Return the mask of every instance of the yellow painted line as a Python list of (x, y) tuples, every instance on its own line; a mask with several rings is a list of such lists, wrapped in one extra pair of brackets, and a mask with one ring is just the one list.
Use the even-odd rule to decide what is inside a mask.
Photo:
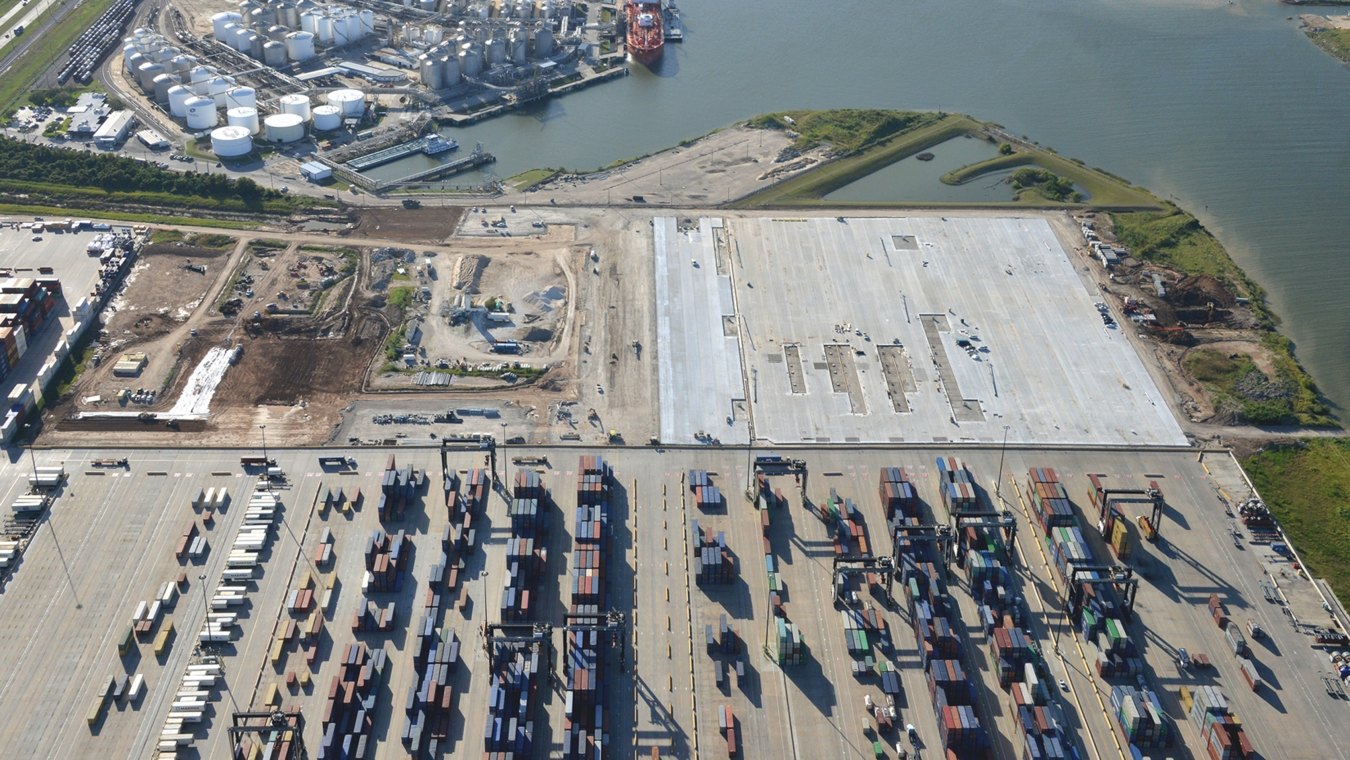
[[(1088, 679), (1093, 687), (1093, 693), (1106, 720), (1107, 726), (1122, 760), (1126, 760), (1126, 756), (1105, 707), (1096, 678), (1086, 659), (1076, 628), (1069, 624), (1070, 634), (1073, 639)], [(1049, 565), (1042, 541), (1038, 539), (1034, 542), (1037, 546), (1042, 563), (1057, 594), (1061, 594), (1054, 571)], [(1034, 519), (1030, 514), (1026, 503), (1014, 477), (1009, 474), (1022, 511), (1034, 533), (1036, 526)], [(1084, 731), (1096, 756), (1100, 759), (1101, 753), (1091, 731)], [(1063, 661), (1062, 653), (1058, 655)]]

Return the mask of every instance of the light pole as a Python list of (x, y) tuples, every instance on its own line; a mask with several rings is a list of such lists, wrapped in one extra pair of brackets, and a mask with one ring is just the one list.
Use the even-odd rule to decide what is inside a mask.
[[(30, 458), (30, 463), (33, 471), (34, 487), (38, 485), (37, 481), (39, 480), (34, 450), (33, 445), (36, 438), (29, 437), (27, 448)], [(24, 423), (24, 427), (26, 434), (32, 427), (31, 423)]]
[(265, 461), (264, 468), (270, 467), (270, 460), (268, 456), (265, 434), (266, 425), (259, 425), (262, 437), (262, 441), (263, 457)]
[(1000, 508), (1004, 505), (1001, 498), (1001, 488), (1004, 462), (1004, 458), (1006, 451), (1006, 445), (1009, 428), (1010, 426), (1004, 424), (1003, 429), (1004, 434), (1001, 448), (998, 472), (998, 479), (996, 483), (996, 497)]
[(509, 484), (509, 464), (507, 458), (507, 446), (506, 431), (507, 423), (503, 421), (500, 424), (502, 432), (501, 441), (502, 439), (502, 483), (504, 492), (509, 499), (511, 492)]

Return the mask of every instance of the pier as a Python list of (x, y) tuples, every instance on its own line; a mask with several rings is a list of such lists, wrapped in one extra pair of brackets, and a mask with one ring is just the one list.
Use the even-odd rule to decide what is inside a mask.
[(379, 191), (403, 185), (413, 184), (440, 176), (449, 176), (471, 170), (496, 161), (495, 156), (482, 150), (480, 145), (472, 153), (452, 161), (425, 169), (395, 180), (374, 183), (374, 190)]
[(347, 168), (357, 172), (363, 171), (392, 162), (423, 151), (426, 146), (428, 138), (424, 137), (403, 143), (346, 161)]

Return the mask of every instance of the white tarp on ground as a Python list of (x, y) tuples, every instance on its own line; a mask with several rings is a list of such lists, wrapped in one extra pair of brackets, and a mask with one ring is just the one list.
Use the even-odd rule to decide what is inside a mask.
[[(206, 419), (209, 415), (209, 404), (216, 390), (240, 349), (216, 347), (211, 349), (192, 372), (174, 406), (166, 412), (155, 413), (156, 419), (169, 420)], [(128, 417), (138, 417), (142, 411), (123, 411), (119, 412), (88, 412), (77, 415), (81, 419)]]

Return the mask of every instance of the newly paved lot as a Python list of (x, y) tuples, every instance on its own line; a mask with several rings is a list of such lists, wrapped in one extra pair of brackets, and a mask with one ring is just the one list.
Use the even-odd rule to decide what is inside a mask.
[[(831, 549), (825, 524), (802, 509), (792, 476), (773, 477), (790, 505), (774, 513), (768, 538), (782, 570), (789, 617), (801, 626), (810, 655), (804, 665), (780, 667), (762, 655), (768, 594), (758, 516), (742, 498), (749, 462), (745, 451), (709, 449), (603, 451), (616, 472), (608, 583), (610, 607), (627, 614), (632, 633), (628, 672), (621, 674), (613, 657), (608, 680), (613, 757), (630, 757), (660, 746), (663, 757), (725, 757), (715, 712), (721, 703), (733, 706), (748, 757), (867, 757), (863, 696), (880, 697), (875, 681), (854, 679), (830, 591)], [(932, 462), (937, 454), (960, 454), (989, 495), (997, 490), (1018, 520), (1018, 583), (1031, 611), (1031, 630), (1051, 659), (1050, 668), (1072, 686), (1063, 695), (1065, 725), (1078, 737), (1084, 757), (1121, 757), (1100, 705), (1109, 703), (1110, 684), (1088, 674), (1077, 640), (1057, 615), (1059, 589), (1041, 554), (1042, 534), (1026, 520), (1018, 494), (1028, 466), (1055, 466), (1081, 511), (1089, 473), (1105, 473), (1122, 483), (1157, 479), (1168, 501), (1162, 541), (1135, 550), (1143, 585), (1130, 636), (1145, 653), (1149, 683), (1158, 690), (1184, 744), (1168, 752), (1172, 757), (1203, 757), (1198, 732), (1178, 708), (1177, 687), (1212, 682), (1224, 691), (1264, 758), (1345, 758), (1333, 735), (1350, 702), (1324, 694), (1325, 659), (1264, 595), (1260, 584), (1277, 582), (1291, 609), (1315, 611), (1311, 585), (1266, 558), (1269, 550), (1233, 547), (1217, 489), (1236, 499), (1240, 477), (1227, 457), (1181, 452), (1125, 453), (1009, 448), (1003, 461), (1004, 485), (996, 486), (1000, 451), (987, 449), (806, 450), (808, 496), (819, 502), (833, 490), (858, 502), (874, 545), (888, 547), (875, 483), (880, 466), (908, 467), (931, 517), (944, 522)], [(237, 451), (39, 452), (39, 466), (63, 462), (72, 476), (0, 598), (0, 734), (19, 757), (144, 757), (161, 727), (201, 622), (203, 585), (214, 588), (254, 480), (240, 473)], [(257, 706), (267, 685), (306, 665), (293, 647), (275, 667), (267, 655), (289, 590), (296, 587), (324, 527), (333, 531), (337, 579), (310, 691), (280, 691), (285, 704), (300, 704), (309, 720), (305, 740), (316, 751), (326, 682), (338, 670), (334, 653), (353, 640), (388, 649), (391, 669), (374, 718), (378, 757), (401, 757), (402, 699), (414, 677), (408, 627), (417, 621), (447, 515), (440, 500), (438, 451), (402, 448), (348, 450), (360, 463), (354, 474), (322, 473), (315, 449), (273, 452), (292, 483), (279, 493), (285, 508), (260, 579), (249, 596), (240, 637), (224, 657), (230, 694), (240, 707)], [(481, 755), (486, 664), (478, 627), (496, 621), (507, 533), (503, 499), (494, 493), (480, 527), (480, 551), (467, 557), (461, 592), (471, 600), (463, 612), (449, 608), (440, 620), (462, 640), (450, 752), (472, 758)], [(416, 549), (402, 592), (371, 597), (398, 606), (398, 625), (391, 634), (351, 633), (364, 565), (359, 542), (379, 526), (373, 496), (388, 452), (429, 472), (432, 485), (420, 508), (385, 530), (408, 529)], [(560, 624), (568, 578), (578, 449), (513, 449), (512, 454), (548, 456), (539, 469), (554, 499), (535, 619)], [(166, 657), (157, 660), (146, 641), (123, 659), (113, 646), (136, 604), (185, 569), (190, 583), (170, 616), (180, 633)], [(905, 612), (878, 606), (889, 624), (904, 688), (900, 712), (932, 750), (938, 733)], [(1209, 593), (1220, 593), (1235, 619), (1256, 618), (1272, 635), (1251, 647), (1268, 688), (1248, 691), (1203, 605)], [(1021, 757), (1011, 742), (1007, 695), (993, 680), (984, 636), (971, 624), (963, 659), (976, 678), (978, 714), (998, 731), (996, 757)], [(171, 556), (174, 542), (194, 513), (189, 504), (200, 488), (228, 486), (234, 503), (206, 533), (212, 548), (203, 564), (181, 564)], [(685, 543), (693, 520), (726, 535), (738, 569), (732, 584), (700, 587), (692, 577)], [(115, 705), (92, 732), (83, 720), (100, 679), (122, 672), (144, 672), (148, 691), (137, 705)], [(221, 693), (195, 745), (200, 757), (225, 758), (230, 697)], [(552, 757), (562, 709), (560, 690), (544, 688), (536, 724), (537, 757)], [(728, 498), (725, 507), (702, 511), (692, 500), (685, 475), (692, 468), (709, 470)], [(703, 645), (703, 628), (726, 614), (739, 633), (740, 653), (710, 655)], [(349, 516), (316, 508), (317, 497), (334, 485), (366, 491), (364, 507)], [(0, 468), (0, 497), (14, 498), (31, 464), (16, 454)], [(1179, 672), (1171, 663), (1178, 647), (1211, 655), (1215, 672)], [(949, 586), (963, 621), (975, 619), (963, 572), (953, 569)], [(95, 475), (89, 458), (129, 455), (130, 469)], [(448, 453), (449, 470), (483, 466), (481, 453)], [(715, 667), (743, 658), (745, 675), (716, 684)]]
[[(999, 442), (1006, 428), (1009, 442), (1137, 445), (1184, 444), (1184, 436), (1142, 363), (1119, 329), (1107, 329), (1094, 305), (1101, 297), (1083, 281), (1046, 219), (1035, 217), (980, 217), (774, 218), (748, 217), (727, 220), (737, 312), (742, 324), (742, 348), (749, 377), (755, 439), (776, 442)], [(685, 318), (672, 317), (677, 342), (681, 327), (700, 336), (704, 356), (730, 345), (707, 340), (707, 302), (683, 301)], [(680, 396), (675, 408), (698, 404), (705, 387), (662, 383)], [(805, 390), (794, 389), (788, 373), (797, 365), (787, 350), (798, 346)], [(902, 353), (883, 367), (882, 346), (901, 346)], [(888, 395), (888, 387), (913, 388), (898, 405)], [(853, 355), (852, 366), (837, 355)], [(903, 376), (887, 378), (898, 366)]]
[(744, 406), (745, 390), (738, 337), (724, 327), (724, 320), (736, 314), (725, 252), (719, 255), (716, 236), (723, 233), (721, 220), (700, 219), (697, 229), (678, 230), (675, 218), (657, 217), (653, 223), (655, 256), (657, 329), (659, 363), (661, 440), (668, 443), (695, 443), (700, 434), (731, 444), (748, 441), (746, 421), (737, 414), (737, 400)]

